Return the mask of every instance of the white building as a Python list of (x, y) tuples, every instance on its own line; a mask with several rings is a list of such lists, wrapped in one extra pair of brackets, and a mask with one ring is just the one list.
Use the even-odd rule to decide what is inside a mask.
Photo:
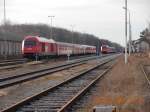
[(145, 38), (141, 38), (132, 42), (133, 47), (133, 51), (136, 52), (146, 52), (150, 50), (150, 41)]

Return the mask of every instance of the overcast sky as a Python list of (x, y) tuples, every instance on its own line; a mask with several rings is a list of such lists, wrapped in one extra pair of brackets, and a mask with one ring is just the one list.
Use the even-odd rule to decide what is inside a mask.
[[(8, 19), (14, 23), (39, 23), (50, 24), (50, 18), (47, 17), (50, 15), (54, 15), (55, 17), (53, 20), (53, 25), (59, 27), (65, 28), (67, 29), (71, 29), (70, 25), (74, 25), (74, 30), (77, 31), (81, 32), (88, 33), (98, 36), (100, 38), (104, 38), (121, 44), (124, 45), (124, 11), (122, 8), (124, 5), (124, 1), (126, 0), (6, 0), (6, 12), (7, 10), (6, 18)], [(147, 25), (150, 20), (150, 9), (149, 11), (150, 4), (150, 0), (128, 0), (129, 9), (131, 10), (131, 16), (133, 32), (133, 39), (135, 39), (139, 38), (139, 34)], [(0, 0), (0, 21), (2, 24), (3, 18), (3, 0)]]

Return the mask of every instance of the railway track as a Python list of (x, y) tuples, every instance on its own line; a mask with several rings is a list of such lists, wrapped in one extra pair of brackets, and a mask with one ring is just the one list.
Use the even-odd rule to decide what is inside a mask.
[[(19, 74), (6, 77), (0, 78), (0, 89), (8, 87), (21, 83), (32, 80), (36, 78), (37, 78), (48, 75), (52, 73), (67, 69), (73, 67), (78, 66), (85, 63), (86, 61), (91, 60), (98, 58), (100, 58), (99, 56), (95, 56), (93, 57), (89, 57), (82, 59), (78, 59), (72, 60), (68, 62), (58, 65), (54, 65), (54, 66), (48, 68), (35, 71), (26, 73)], [(110, 55), (105, 55), (107, 56), (101, 56), (105, 58), (106, 57)]]
[[(0, 65), (0, 70), (5, 70), (14, 69), (18, 68), (23, 67), (23, 63), (20, 62), (24, 60), (26, 61), (24, 62), (29, 62), (25, 59), (14, 59), (12, 60), (8, 60), (0, 61), (1, 67)], [(53, 59), (39, 61), (37, 62), (38, 61), (33, 61), (33, 63), (31, 62), (32, 63), (27, 63), (25, 64), (31, 65), (35, 65), (46, 64), (50, 62), (50, 61), (54, 61), (55, 60), (56, 62), (55, 58), (51, 58)], [(70, 60), (74, 60), (84, 58), (90, 57), (94, 57), (95, 56), (96, 58), (96, 55), (86, 55), (84, 56), (76, 56), (70, 57)], [(64, 58), (60, 58), (58, 59), (61, 60), (63, 59), (65, 62), (66, 58), (65, 60), (66, 57), (62, 57)], [(17, 61), (16, 63), (14, 62)], [(17, 62), (20, 61), (19, 63)]]
[(15, 85), (21, 83), (38, 78), (43, 76), (48, 75), (51, 73), (57, 72), (62, 70), (77, 66), (78, 66), (84, 63), (89, 60), (92, 60), (99, 57), (95, 56), (94, 57), (90, 57), (83, 59), (79, 59), (73, 60), (69, 62), (64, 63), (60, 65), (55, 65), (51, 67), (45, 69), (37, 70), (39, 71), (34, 71), (26, 73), (19, 74), (5, 77), (0, 78), (0, 89)]
[(27, 62), (27, 59), (14, 59), (12, 60), (6, 60), (0, 61), (0, 67), (6, 66), (13, 65), (21, 64)]
[[(102, 62), (87, 70), (69, 79), (68, 79), (61, 83), (55, 86), (43, 91), (40, 93), (33, 96), (27, 98), (8, 108), (4, 110), (1, 111), (4, 112), (26, 112), (24, 111), (33, 112), (39, 111), (50, 112), (63, 112), (69, 107), (79, 98), (91, 87), (106, 73), (110, 70), (111, 66), (103, 67), (102, 66), (110, 62), (115, 59), (118, 55), (116, 55), (106, 59)], [(100, 73), (99, 73), (96, 71), (100, 69), (104, 70)]]
[(41, 77), (52, 73), (57, 72), (62, 70), (71, 68), (77, 66), (82, 65), (80, 64), (84, 64), (84, 62), (80, 62), (82, 63), (72, 63), (64, 65), (62, 65), (46, 69), (32, 72), (22, 74), (8, 77), (1, 79), (0, 80), (0, 89), (15, 85), (21, 83), (31, 80), (33, 80), (33, 79)]

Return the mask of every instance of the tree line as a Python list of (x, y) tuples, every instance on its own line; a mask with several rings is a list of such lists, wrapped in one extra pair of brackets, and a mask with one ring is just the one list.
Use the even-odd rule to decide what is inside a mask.
[(21, 41), (23, 40), (25, 36), (29, 35), (40, 36), (48, 38), (53, 38), (55, 41), (64, 42), (72, 43), (77, 44), (91, 45), (96, 46), (101, 46), (102, 44), (106, 44), (110, 46), (118, 48), (117, 49), (117, 50), (121, 50), (123, 49), (122, 46), (116, 43), (114, 43), (108, 40), (103, 39), (99, 39), (99, 38), (91, 34), (77, 32), (73, 32), (63, 28), (53, 27), (52, 28), (52, 37), (50, 37), (51, 33), (51, 27), (45, 24), (13, 24), (15, 25), (10, 24), (0, 25), (0, 40), (8, 40)]

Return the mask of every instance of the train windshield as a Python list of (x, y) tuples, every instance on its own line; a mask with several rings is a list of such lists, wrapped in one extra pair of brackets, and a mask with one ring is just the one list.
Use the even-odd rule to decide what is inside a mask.
[(36, 46), (36, 41), (32, 40), (26, 40), (24, 44), (25, 46), (30, 47), (32, 46)]

